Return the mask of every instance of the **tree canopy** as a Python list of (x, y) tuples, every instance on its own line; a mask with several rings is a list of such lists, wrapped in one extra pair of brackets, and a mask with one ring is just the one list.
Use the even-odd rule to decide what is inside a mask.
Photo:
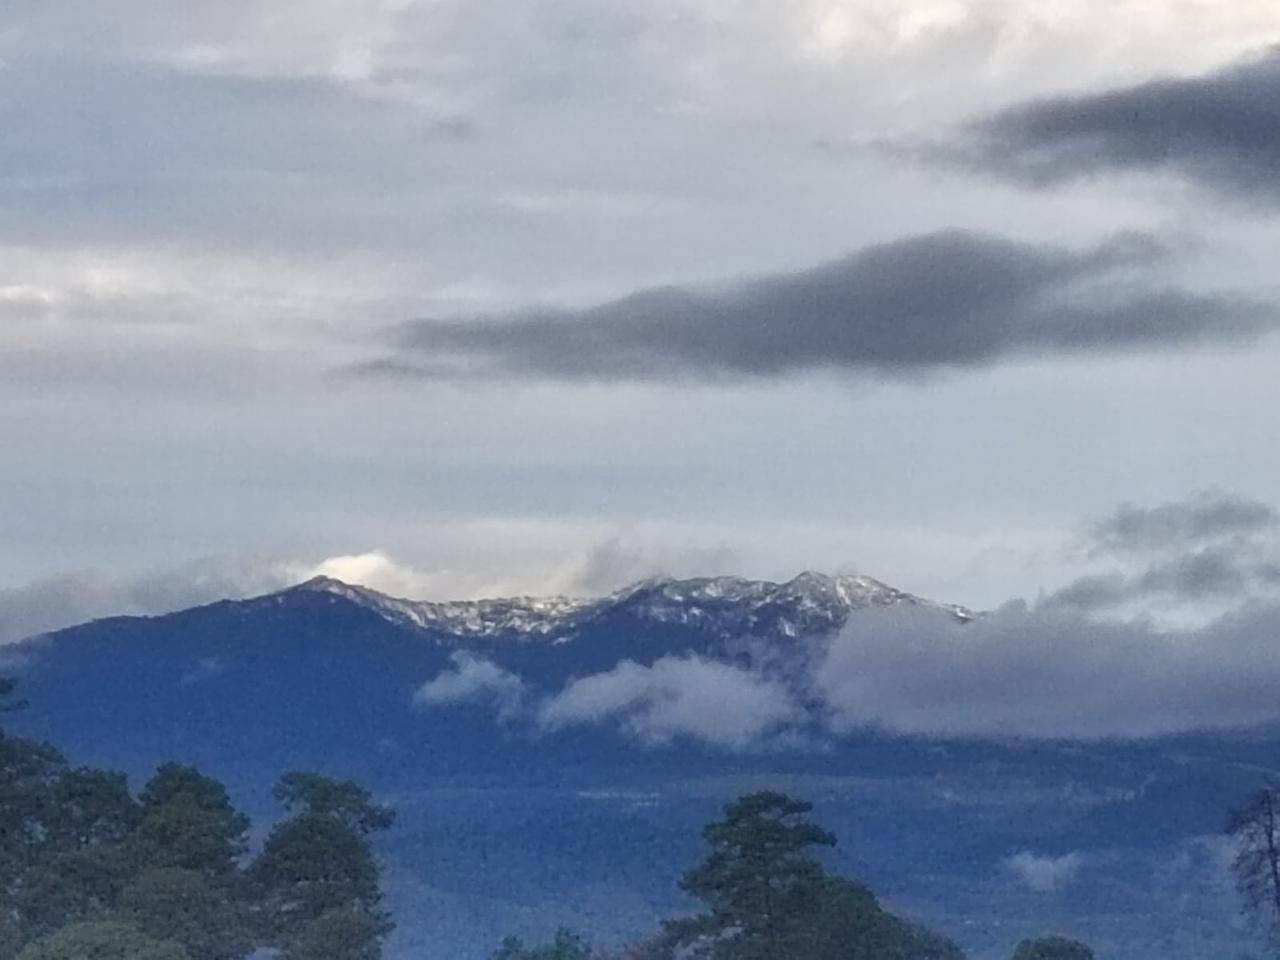
[(837, 838), (809, 818), (813, 805), (777, 792), (765, 791), (742, 796), (725, 807), (722, 819), (709, 824), (702, 833), (710, 848), (704, 859), (684, 874), (680, 887), (706, 905), (705, 913), (666, 924), (668, 943), (674, 951), (688, 950), (709, 960), (775, 960), (782, 957), (809, 960), (959, 960), (963, 953), (946, 939), (908, 923), (883, 910), (872, 893), (858, 882), (829, 874), (817, 857), (818, 849), (834, 846)]
[(27, 945), (18, 955), (17, 960), (192, 960), (181, 945), (171, 940), (158, 940), (148, 936), (128, 924), (117, 921), (96, 922), (71, 924), (52, 934)]
[(282, 777), (275, 789), (276, 798), (294, 815), (273, 828), (249, 873), (251, 889), (264, 918), (262, 929), (270, 945), (281, 948), (286, 956), (301, 959), (325, 948), (325, 941), (318, 938), (317, 929), (328, 929), (335, 939), (347, 944), (345, 956), (364, 958), (392, 928), (389, 915), (381, 909), (380, 871), (367, 839), (370, 831), (387, 829), (393, 821), (392, 811), (373, 802), (369, 794), (350, 781), (335, 781), (318, 775), (293, 772)]
[(560, 928), (550, 942), (539, 946), (527, 947), (519, 938), (507, 937), (491, 956), (491, 960), (589, 960), (592, 956), (591, 948), (581, 936), (565, 928)]
[(1051, 936), (1020, 941), (1011, 960), (1096, 960), (1092, 950), (1082, 942), (1059, 936)]
[[(50, 960), (240, 960), (259, 947), (280, 947), (285, 960), (378, 960), (391, 921), (378, 907), (382, 896), (378, 866), (370, 846), (369, 833), (389, 827), (394, 814), (354, 783), (301, 772), (286, 774), (275, 789), (290, 817), (273, 828), (257, 858), (246, 864), (248, 818), (236, 809), (223, 784), (192, 766), (163, 763), (135, 798), (122, 773), (71, 767), (53, 746), (0, 733), (0, 959)], [(0, 700), (12, 699), (13, 683), (0, 683)]]

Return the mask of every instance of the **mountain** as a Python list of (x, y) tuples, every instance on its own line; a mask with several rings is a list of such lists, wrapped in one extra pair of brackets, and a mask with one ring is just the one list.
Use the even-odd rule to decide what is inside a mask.
[(973, 613), (960, 605), (930, 602), (866, 576), (833, 576), (807, 571), (784, 583), (725, 577), (687, 579), (653, 578), (630, 586), (602, 598), (587, 599), (556, 596), (545, 598), (524, 597), (444, 602), (412, 601), (393, 597), (321, 575), (274, 597), (283, 597), (298, 592), (315, 592), (340, 597), (362, 606), (399, 625), (413, 628), (443, 642), (548, 640), (555, 643), (569, 642), (612, 618), (627, 617), (639, 628), (671, 623), (693, 628), (715, 637), (793, 637), (820, 634), (840, 629), (854, 611), (875, 607), (911, 606), (935, 609), (963, 622), (973, 618)]
[[(312, 769), (361, 781), (399, 809), (399, 821), (383, 846), (399, 928), (391, 944), (391, 960), (446, 955), (480, 959), (507, 933), (537, 938), (566, 923), (605, 945), (636, 937), (686, 907), (674, 882), (699, 851), (699, 830), (733, 794), (767, 785), (812, 798), (819, 818), (842, 838), (831, 866), (864, 878), (896, 909), (958, 940), (979, 960), (1005, 958), (1021, 935), (1068, 932), (1131, 960), (1188, 960), (1240, 952), (1235, 905), (1216, 840), (1226, 808), (1271, 774), (1280, 755), (1277, 731), (1093, 744), (908, 738), (871, 730), (834, 734), (804, 685), (826, 642), (855, 617), (936, 617), (954, 626), (957, 644), (976, 612), (923, 599), (872, 579), (805, 573), (783, 584), (729, 577), (648, 580), (602, 598), (520, 598), (451, 602), (408, 601), (326, 578), (266, 596), (218, 603), (157, 617), (117, 617), (58, 631), (0, 650), (0, 672), (17, 674), (30, 706), (5, 726), (55, 742), (76, 762), (123, 769), (137, 785), (164, 759), (191, 761), (226, 782), (239, 804), (263, 823), (276, 813), (268, 787), (286, 769)], [(591, 722), (552, 728), (539, 724), (539, 706), (583, 680), (613, 695), (621, 682), (727, 669), (787, 691), (799, 707), (783, 734), (758, 741), (713, 742), (691, 728), (664, 738), (638, 736), (636, 712), (603, 712)], [(673, 706), (735, 716), (727, 688)], [(451, 699), (423, 704), (423, 684), (453, 677)], [(660, 708), (675, 694), (663, 687), (649, 693)]]

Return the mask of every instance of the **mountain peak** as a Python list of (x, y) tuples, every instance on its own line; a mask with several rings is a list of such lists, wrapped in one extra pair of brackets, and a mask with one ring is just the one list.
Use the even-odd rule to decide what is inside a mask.
[(586, 622), (612, 616), (653, 623), (677, 624), (723, 636), (798, 636), (830, 633), (842, 626), (852, 612), (867, 608), (905, 606), (937, 610), (963, 623), (974, 616), (967, 608), (926, 600), (861, 574), (833, 576), (814, 571), (805, 571), (783, 583), (732, 576), (689, 578), (654, 577), (634, 583), (600, 599), (556, 596), (444, 601), (423, 601), (398, 598), (326, 576), (315, 577), (283, 593), (320, 592), (338, 596), (372, 610), (385, 619), (441, 638), (466, 639), (568, 640)]

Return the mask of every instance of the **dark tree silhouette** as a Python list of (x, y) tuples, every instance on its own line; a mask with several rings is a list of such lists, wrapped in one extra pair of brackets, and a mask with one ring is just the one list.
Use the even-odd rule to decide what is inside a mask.
[(1251, 913), (1272, 945), (1280, 950), (1280, 789), (1269, 787), (1257, 792), (1240, 808), (1232, 813), (1227, 828), (1236, 841), (1236, 853), (1233, 864), (1236, 881), (1247, 911)]
[(1095, 960), (1095, 955), (1091, 948), (1079, 941), (1059, 936), (1051, 936), (1024, 940), (1017, 947), (1011, 960)]
[(766, 791), (749, 794), (727, 805), (722, 819), (707, 826), (702, 835), (712, 848), (704, 860), (684, 874), (680, 887), (707, 905), (707, 913), (668, 925), (674, 941), (714, 960), (764, 960), (793, 954), (803, 924), (818, 903), (825, 878), (824, 870), (812, 854), (812, 848), (835, 845), (835, 836), (807, 819), (813, 805), (776, 792)]
[(282, 805), (295, 815), (273, 828), (249, 874), (266, 942), (280, 948), (286, 960), (378, 960), (382, 939), (393, 928), (389, 917), (381, 908), (380, 871), (370, 845), (369, 833), (390, 827), (394, 812), (373, 802), (369, 794), (350, 781), (336, 781), (316, 774), (286, 773), (274, 790)]

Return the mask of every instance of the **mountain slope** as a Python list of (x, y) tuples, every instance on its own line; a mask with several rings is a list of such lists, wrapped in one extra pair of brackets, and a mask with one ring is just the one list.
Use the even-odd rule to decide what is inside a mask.
[[(400, 600), (333, 580), (317, 580), (274, 594), (147, 618), (114, 618), (63, 630), (4, 649), (2, 672), (18, 674), (30, 709), (5, 719), (7, 727), (54, 741), (76, 762), (124, 769), (138, 785), (162, 759), (192, 761), (227, 783), (238, 802), (261, 819), (274, 814), (269, 785), (287, 769), (313, 769), (362, 781), (402, 812), (385, 846), (399, 920), (391, 960), (428, 956), (483, 957), (507, 932), (540, 937), (567, 923), (605, 944), (638, 935), (684, 907), (674, 881), (698, 853), (698, 829), (736, 792), (768, 785), (813, 798), (820, 818), (842, 838), (832, 866), (863, 877), (895, 907), (960, 940), (978, 959), (1007, 957), (1017, 937), (1044, 932), (1044, 922), (1134, 960), (1186, 960), (1237, 953), (1230, 889), (1198, 875), (1196, 838), (1220, 829), (1222, 809), (1266, 774), (1277, 751), (1276, 736), (1098, 744), (939, 742), (869, 731), (822, 739), (795, 737), (728, 751), (691, 738), (641, 743), (611, 719), (564, 729), (540, 729), (531, 717), (506, 719), (487, 702), (462, 701), (427, 709), (414, 701), (421, 684), (456, 668), (459, 653), (482, 658), (524, 683), (530, 698), (554, 694), (576, 680), (614, 670), (625, 659), (643, 667), (674, 657), (677, 670), (692, 656), (770, 675), (778, 661), (803, 663), (834, 631), (870, 610), (940, 617), (956, 625), (958, 643), (973, 614), (961, 607), (932, 603), (867, 578), (804, 575), (783, 584), (728, 578), (647, 581), (600, 599), (513, 599), (434, 604)], [(1021, 851), (1078, 864), (1078, 880), (1046, 894), (1028, 887), (1008, 859)]]

